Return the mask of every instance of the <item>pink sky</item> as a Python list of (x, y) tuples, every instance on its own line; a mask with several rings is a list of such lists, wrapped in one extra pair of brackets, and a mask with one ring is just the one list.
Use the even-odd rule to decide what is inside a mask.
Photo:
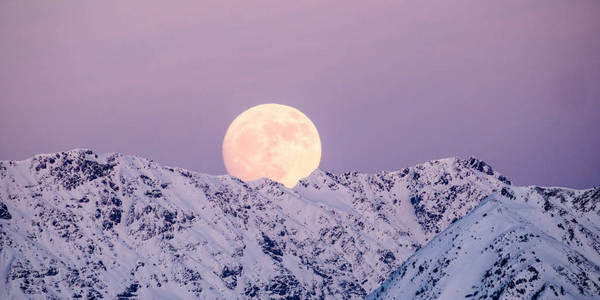
[(560, 185), (575, 187), (589, 187), (600, 184), (600, 17), (600, 0), (536, 0), (524, 1), (183, 1), (179, 2), (149, 1), (2, 1), (0, 9), (0, 159), (23, 159), (37, 153), (88, 147), (103, 152), (123, 152), (148, 157), (165, 164), (179, 166), (206, 173), (225, 173), (220, 147), (226, 128), (239, 112), (259, 103), (276, 102), (296, 107), (312, 118), (324, 141), (321, 168), (337, 172), (355, 170), (367, 172), (397, 169), (440, 157), (477, 155), (518, 184)]

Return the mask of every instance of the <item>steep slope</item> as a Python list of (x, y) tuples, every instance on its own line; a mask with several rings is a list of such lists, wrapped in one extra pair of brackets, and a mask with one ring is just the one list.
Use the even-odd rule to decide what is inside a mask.
[(581, 191), (558, 188), (524, 187), (505, 187), (500, 192), (489, 197), (477, 208), (462, 219), (449, 227), (411, 257), (378, 289), (370, 295), (368, 299), (525, 299), (600, 299), (600, 188)]
[(75, 150), (66, 152), (40, 155), (24, 161), (4, 161), (0, 163), (0, 272), (4, 279), (0, 283), (0, 298), (144, 298), (188, 298), (192, 296), (215, 299), (255, 298), (361, 298), (381, 284), (407, 258), (436, 234), (477, 206), (486, 196), (509, 182), (483, 162), (473, 158), (468, 160), (448, 159), (434, 161), (395, 172), (382, 172), (374, 175), (351, 173), (337, 175), (317, 170), (292, 190), (265, 179), (247, 183), (228, 176), (212, 176), (164, 166), (142, 158), (117, 154), (97, 154), (90, 150)]

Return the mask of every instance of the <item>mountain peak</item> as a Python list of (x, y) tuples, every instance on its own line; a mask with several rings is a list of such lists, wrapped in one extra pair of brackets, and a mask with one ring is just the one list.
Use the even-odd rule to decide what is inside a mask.
[(459, 298), (550, 299), (575, 298), (590, 299), (600, 297), (600, 236), (596, 233), (599, 226), (597, 215), (598, 210), (594, 203), (600, 203), (600, 188), (581, 191), (569, 189), (532, 187), (506, 187), (492, 194), (464, 218), (450, 226), (406, 261), (382, 286), (371, 294), (367, 299), (455, 299)]

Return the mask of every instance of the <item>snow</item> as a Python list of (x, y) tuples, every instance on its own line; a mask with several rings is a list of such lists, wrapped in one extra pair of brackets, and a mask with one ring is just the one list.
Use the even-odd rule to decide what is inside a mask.
[[(598, 215), (597, 204), (600, 200), (600, 188), (583, 191), (559, 188), (523, 187), (505, 187), (502, 192), (492, 194), (473, 211), (431, 240), (428, 245), (415, 253), (378, 289), (371, 294), (367, 299), (449, 299), (486, 297), (508, 299), (597, 299), (600, 295), (600, 236), (597, 230), (599, 223), (593, 221)], [(594, 203), (591, 209), (582, 208), (576, 204), (582, 200)]]
[(214, 176), (162, 165), (143, 158), (115, 153), (99, 154), (86, 148), (69, 151), (38, 155), (25, 161), (0, 161), (0, 202), (6, 205), (13, 218), (0, 220), (1, 269), (6, 279), (0, 283), (0, 290), (9, 298), (114, 298), (128, 294), (133, 298), (204, 298), (215, 299), (250, 298), (290, 298), (359, 299), (376, 289), (416, 251), (451, 224), (471, 211), (487, 196), (509, 183), (486, 164), (473, 158), (466, 160), (453, 158), (433, 161), (398, 171), (369, 174), (354, 173), (332, 174), (318, 169), (292, 189), (266, 179), (246, 183), (230, 176)]

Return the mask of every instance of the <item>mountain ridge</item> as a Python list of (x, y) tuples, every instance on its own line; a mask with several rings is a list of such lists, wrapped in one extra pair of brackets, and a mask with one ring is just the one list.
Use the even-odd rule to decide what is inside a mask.
[[(12, 159), (0, 160), (0, 163), (8, 164), (11, 163), (22, 163), (27, 161), (31, 161), (42, 158), (50, 158), (57, 155), (85, 153), (90, 153), (94, 155), (96, 159), (102, 156), (105, 157), (115, 156), (135, 158), (158, 164), (164, 167), (183, 170), (190, 173), (195, 173), (199, 175), (205, 175), (215, 177), (227, 177), (242, 180), (234, 176), (227, 174), (212, 174), (199, 171), (190, 170), (183, 167), (173, 166), (161, 163), (153, 159), (142, 156), (131, 154), (127, 154), (119, 152), (104, 152), (100, 153), (91, 148), (83, 147), (69, 149), (68, 150), (55, 152), (39, 153), (23, 159)], [(435, 159), (409, 167), (392, 170), (381, 170), (374, 173), (353, 171), (346, 171), (338, 174), (340, 175), (347, 174), (358, 174), (367, 175), (399, 173), (406, 169), (419, 166), (429, 162), (445, 162), (462, 161), (475, 170), (493, 175), (496, 174), (501, 177), (500, 181), (505, 181), (509, 186), (513, 183), (500, 173), (496, 172), (493, 168), (484, 161), (473, 155), (469, 155), (465, 160), (458, 157), (446, 157)], [(322, 173), (336, 175), (333, 172), (318, 168), (308, 176), (301, 179), (306, 179), (318, 173)], [(260, 178), (255, 180), (246, 182), (261, 181), (274, 181), (268, 178)]]
[(25, 161), (0, 161), (0, 197), (12, 218), (0, 220), (2, 232), (0, 266), (8, 280), (2, 284), (5, 297), (26, 298), (35, 297), (62, 298), (66, 297), (95, 299), (103, 297), (146, 298), (156, 295), (173, 298), (199, 297), (222, 298), (264, 298), (297, 299), (362, 298), (377, 287), (407, 258), (436, 234), (466, 214), (490, 193), (511, 182), (481, 161), (473, 158), (436, 160), (398, 171), (369, 174), (353, 172), (337, 174), (318, 170), (303, 180), (292, 190), (266, 179), (246, 183), (228, 175), (213, 176), (161, 165), (151, 160), (117, 153), (99, 154), (87, 148), (35, 156)]

